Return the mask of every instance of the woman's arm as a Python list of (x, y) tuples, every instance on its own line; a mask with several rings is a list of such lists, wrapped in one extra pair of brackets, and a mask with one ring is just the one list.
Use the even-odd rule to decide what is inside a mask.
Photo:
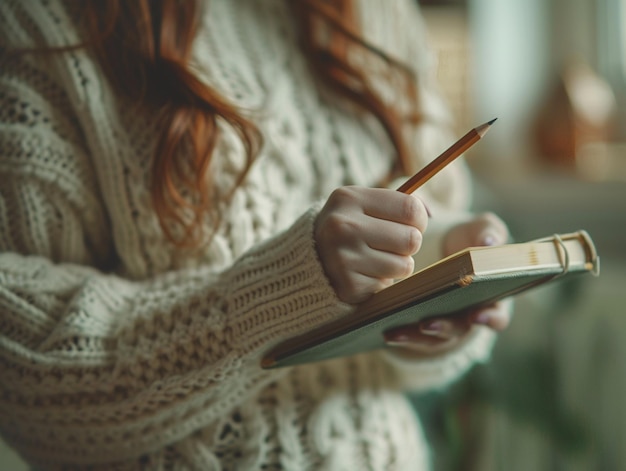
[(227, 413), (285, 371), (264, 372), (259, 365), (260, 356), (271, 342), (302, 332), (335, 315), (343, 308), (327, 281), (317, 257), (313, 239), (313, 224), (318, 208), (312, 208), (284, 232), (265, 240), (223, 271), (206, 266), (148, 277), (127, 278), (128, 269), (121, 269), (112, 228), (115, 211), (106, 207), (85, 139), (62, 85), (43, 74), (46, 58), (24, 60), (0, 55), (0, 111), (0, 281), (0, 428), (5, 439), (42, 462), (121, 459), (160, 448)]
[[(222, 274), (201, 268), (169, 273), (143, 281), (132, 281), (82, 265), (52, 262), (44, 255), (20, 255), (6, 239), (1, 240), (0, 265), (0, 426), (7, 441), (29, 445), (29, 453), (49, 462), (75, 456), (78, 450), (93, 459), (122, 458), (155, 449), (208, 423), (240, 404), (284, 371), (265, 372), (259, 366), (260, 356), (271, 342), (302, 332), (337, 314), (339, 304), (317, 260), (312, 235), (315, 210), (302, 216), (291, 228), (251, 250)], [(37, 181), (20, 182), (18, 193), (0, 189), (0, 208), (12, 218), (2, 220), (2, 232), (10, 230), (15, 240), (31, 237), (38, 232), (40, 215), (67, 211), (62, 203), (46, 197)], [(16, 193), (26, 200), (39, 202), (27, 212), (13, 212)], [(48, 240), (51, 249), (63, 241)]]

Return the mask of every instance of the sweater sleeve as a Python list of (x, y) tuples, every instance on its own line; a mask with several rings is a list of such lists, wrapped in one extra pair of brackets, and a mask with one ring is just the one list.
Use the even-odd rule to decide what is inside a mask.
[[(259, 367), (260, 357), (268, 344), (310, 328), (337, 313), (337, 301), (316, 258), (312, 235), (312, 222), (316, 213), (312, 208), (290, 228), (249, 251), (225, 272), (217, 274), (202, 268), (169, 273), (144, 281), (132, 281), (82, 265), (54, 263), (44, 256), (18, 254), (4, 237), (0, 253), (0, 427), (8, 443), (28, 444), (30, 455), (34, 449), (42, 461), (51, 462), (72, 456), (76, 461), (83, 454), (91, 459), (129, 456), (154, 450), (223, 415), (284, 372), (266, 372)], [(43, 206), (56, 204), (43, 196), (37, 183), (21, 183), (21, 195), (39, 203), (34, 212), (14, 213), (10, 223), (15, 240), (31, 237), (36, 220), (28, 215), (59, 209)], [(4, 215), (15, 201), (5, 185), (0, 190), (0, 207)], [(3, 218), (1, 226), (4, 230), (10, 222)]]
[[(225, 270), (205, 266), (173, 271), (148, 278), (130, 277), (110, 269), (117, 264), (109, 218), (100, 194), (87, 149), (62, 92), (53, 82), (42, 80), (37, 68), (22, 72), (28, 64), (11, 65), (8, 61), (17, 59), (0, 55), (0, 63), (8, 66), (0, 79), (0, 294), (0, 431), (5, 440), (41, 463), (132, 458), (159, 449), (228, 414), (287, 371), (260, 369), (260, 358), (269, 345), (328, 321), (343, 310), (324, 274), (314, 246), (313, 223), (319, 207), (311, 207), (288, 228), (251, 248)], [(11, 76), (19, 69), (23, 76)]]
[[(71, 58), (10, 54), (0, 47), (0, 289), (0, 431), (4, 439), (39, 463), (103, 461), (137, 456), (160, 449), (227, 415), (287, 370), (265, 371), (260, 368), (260, 357), (270, 344), (302, 332), (330, 319), (343, 309), (324, 275), (314, 247), (313, 224), (318, 208), (311, 207), (282, 232), (265, 238), (225, 268), (199, 266), (151, 276), (131, 276), (124, 268), (114, 271), (122, 251), (136, 253), (115, 238), (115, 229), (129, 231), (129, 224), (120, 223), (115, 206), (105, 205), (106, 195), (95, 170), (98, 158), (88, 151), (98, 144), (79, 119), (76, 110), (104, 105), (97, 82), (76, 73), (70, 77), (80, 85), (82, 77), (94, 92), (84, 97), (72, 96), (87, 89), (72, 86), (67, 68), (77, 66)], [(45, 9), (56, 3), (2, 2), (0, 6), (0, 44), (30, 45), (35, 15), (42, 26), (56, 17)], [(63, 34), (70, 29), (50, 26), (49, 34)], [(110, 155), (100, 155), (100, 160), (115, 159), (115, 151), (105, 147)], [(113, 182), (121, 178), (121, 169), (106, 177)], [(102, 128), (107, 122), (94, 118), (92, 126)]]

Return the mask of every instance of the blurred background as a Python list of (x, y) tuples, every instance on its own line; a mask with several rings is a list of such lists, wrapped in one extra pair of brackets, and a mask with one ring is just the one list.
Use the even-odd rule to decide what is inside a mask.
[[(626, 0), (419, 0), (438, 56), (438, 74), (444, 94), (457, 120), (459, 137), (469, 129), (497, 116), (498, 120), (486, 138), (469, 153), (466, 159), (478, 178), (477, 210), (494, 210), (508, 221), (515, 239), (522, 240), (581, 229), (587, 230), (595, 241), (602, 261), (601, 276), (541, 289), (518, 299), (513, 324), (499, 339), (492, 363), (477, 368), (449, 393), (415, 397), (415, 405), (423, 412), (435, 449), (435, 463), (437, 471), (527, 471), (626, 471), (626, 237), (626, 48)], [(19, 471), (27, 469), (0, 442), (0, 470)]]
[(477, 177), (478, 187), (475, 209), (497, 211), (509, 224), (514, 238), (521, 241), (581, 229), (587, 230), (595, 241), (602, 263), (600, 278), (587, 277), (541, 289), (518, 298), (512, 326), (499, 338), (492, 363), (478, 367), (450, 393), (415, 397), (416, 406), (425, 414), (428, 430), (435, 445), (436, 470), (517, 471), (626, 470), (626, 276), (626, 26), (626, 0), (419, 0), (438, 56), (438, 75), (444, 94), (457, 119), (458, 134), (497, 116), (498, 120), (484, 140), (467, 154), (467, 161)]

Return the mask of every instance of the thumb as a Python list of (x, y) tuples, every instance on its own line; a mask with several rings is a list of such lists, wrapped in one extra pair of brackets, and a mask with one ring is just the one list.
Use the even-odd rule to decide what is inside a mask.
[(482, 214), (467, 222), (458, 225), (450, 229), (444, 240), (444, 253), (448, 255), (469, 247), (476, 246), (484, 246), (499, 245), (506, 242), (509, 235), (507, 226), (500, 218), (493, 213), (488, 212)]

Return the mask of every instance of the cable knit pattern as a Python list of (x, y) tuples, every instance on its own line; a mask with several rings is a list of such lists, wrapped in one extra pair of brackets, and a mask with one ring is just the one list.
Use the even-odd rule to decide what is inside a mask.
[[(392, 161), (392, 149), (372, 117), (359, 119), (335, 98), (317, 88), (300, 53), (285, 0), (212, 0), (195, 46), (194, 57), (205, 81), (252, 113), (265, 138), (264, 146), (249, 175), (228, 205), (221, 205), (222, 222), (210, 244), (199, 254), (173, 248), (163, 237), (149, 195), (150, 164), (159, 130), (152, 115), (117, 98), (88, 53), (82, 49), (49, 56), (0, 54), (0, 428), (3, 438), (37, 469), (280, 470), (419, 470), (428, 468), (428, 452), (418, 420), (403, 394), (405, 388), (441, 387), (487, 356), (492, 338), (483, 330), (456, 352), (428, 362), (403, 362), (379, 352), (288, 369), (263, 371), (258, 360), (270, 345), (341, 315), (350, 309), (338, 301), (317, 259), (312, 232), (320, 202), (337, 186), (347, 184), (373, 185), (384, 176)], [(364, 0), (360, 3), (364, 31), (370, 40), (416, 67), (427, 120), (413, 135), (422, 165), (449, 142), (445, 114), (429, 84), (424, 32), (412, 0)], [(81, 2), (3, 0), (0, 4), (0, 45), (11, 47), (76, 44), (80, 39), (74, 8)], [(451, 166), (422, 191), (434, 204), (457, 210), (468, 202), (463, 166)], [(213, 167), (218, 193), (228, 193), (243, 162), (243, 149), (233, 132), (225, 127)]]

